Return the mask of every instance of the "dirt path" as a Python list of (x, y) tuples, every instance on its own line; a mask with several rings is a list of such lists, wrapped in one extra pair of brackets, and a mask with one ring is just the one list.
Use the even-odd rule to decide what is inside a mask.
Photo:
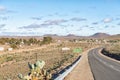
[(80, 63), (78, 64), (68, 76), (66, 76), (64, 80), (94, 80), (90, 67), (88, 61), (88, 56), (87, 55), (89, 50), (88, 50), (84, 52), (83, 52)]

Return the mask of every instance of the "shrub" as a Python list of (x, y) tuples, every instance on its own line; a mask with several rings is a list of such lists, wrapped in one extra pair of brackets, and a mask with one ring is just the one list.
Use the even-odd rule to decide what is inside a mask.
[(48, 44), (52, 42), (52, 37), (44, 37), (42, 43), (43, 44)]
[(10, 44), (10, 47), (14, 49), (18, 48), (16, 44)]

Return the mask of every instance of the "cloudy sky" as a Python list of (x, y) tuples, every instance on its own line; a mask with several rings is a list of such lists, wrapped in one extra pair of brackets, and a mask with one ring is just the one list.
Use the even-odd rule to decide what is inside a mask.
[(120, 0), (0, 0), (0, 35), (20, 36), (20, 35), (24, 36), (33, 35), (37, 36), (47, 34), (51, 34), (64, 35), (73, 34), (82, 36), (86, 36), (91, 35), (95, 33), (100, 32), (111, 34), (120, 34)]

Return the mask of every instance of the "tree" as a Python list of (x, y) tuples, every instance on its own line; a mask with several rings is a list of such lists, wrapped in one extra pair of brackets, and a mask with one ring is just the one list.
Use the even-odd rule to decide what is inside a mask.
[(52, 42), (52, 37), (44, 37), (42, 43), (43, 44), (48, 44)]
[(14, 49), (19, 47), (15, 44), (10, 44), (10, 47)]
[(36, 44), (37, 43), (37, 39), (33, 38), (30, 38), (28, 41), (28, 45), (32, 44)]

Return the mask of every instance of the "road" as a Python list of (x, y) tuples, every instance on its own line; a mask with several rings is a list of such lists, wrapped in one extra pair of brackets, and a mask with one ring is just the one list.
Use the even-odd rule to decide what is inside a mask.
[(92, 73), (93, 73), (94, 79), (95, 80), (120, 80), (120, 63), (114, 61), (106, 58), (100, 55), (98, 51), (100, 51), (98, 50), (102, 48), (97, 48), (95, 49), (94, 49), (90, 51), (89, 50), (88, 58)]

